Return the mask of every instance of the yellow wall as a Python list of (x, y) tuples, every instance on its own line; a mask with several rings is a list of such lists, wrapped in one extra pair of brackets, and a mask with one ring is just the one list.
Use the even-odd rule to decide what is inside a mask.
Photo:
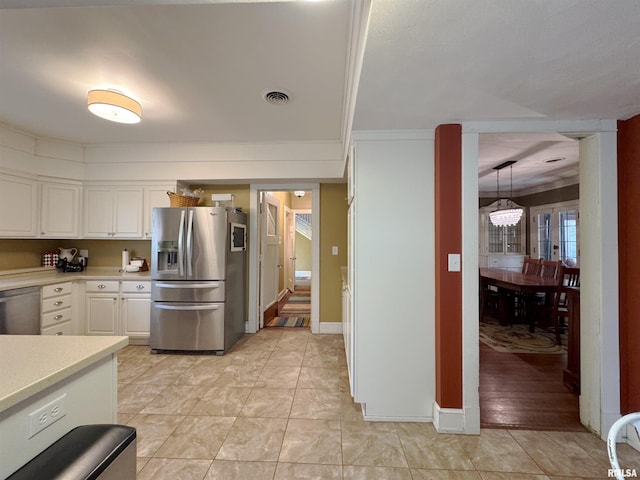
[[(320, 321), (325, 322), (341, 321), (342, 317), (341, 288), (341, 267), (347, 265), (347, 184), (322, 184), (320, 190), (320, 223), (321, 227), (320, 238)], [(332, 256), (332, 246), (338, 246), (338, 256)]]
[(296, 231), (295, 238), (295, 267), (296, 271), (312, 271), (312, 241)]

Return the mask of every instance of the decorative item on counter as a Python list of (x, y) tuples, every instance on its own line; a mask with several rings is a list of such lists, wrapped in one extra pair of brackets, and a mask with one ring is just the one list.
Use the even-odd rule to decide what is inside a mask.
[(56, 267), (64, 272), (80, 272), (84, 270), (84, 266), (77, 262), (70, 262), (65, 258), (59, 258), (58, 263), (57, 261)]
[(59, 258), (58, 252), (53, 251), (49, 251), (47, 252), (43, 252), (42, 257), (42, 266), (49, 267), (53, 267), (57, 266), (57, 265)]
[(130, 263), (131, 265), (139, 267), (139, 271), (144, 272), (149, 270), (149, 267), (146, 259), (142, 257), (133, 257)]
[[(89, 256), (88, 249), (80, 249), (79, 252), (79, 258), (81, 264), (82, 262), (85, 267), (88, 266), (88, 258)], [(84, 259), (84, 261), (80, 260), (80, 258)]]
[(121, 271), (126, 271), (126, 268), (129, 264), (130, 259), (129, 258), (129, 253), (127, 249), (124, 249), (122, 252), (122, 260)]
[(59, 258), (67, 260), (67, 262), (72, 263), (78, 251), (75, 247), (69, 248), (64, 248), (60, 247), (58, 248), (59, 252)]

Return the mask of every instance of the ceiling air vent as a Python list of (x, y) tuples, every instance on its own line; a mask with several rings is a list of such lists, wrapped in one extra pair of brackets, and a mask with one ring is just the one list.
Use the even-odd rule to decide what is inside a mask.
[(284, 105), (288, 103), (291, 97), (286, 93), (282, 91), (267, 91), (264, 95), (265, 101), (271, 104), (276, 105)]

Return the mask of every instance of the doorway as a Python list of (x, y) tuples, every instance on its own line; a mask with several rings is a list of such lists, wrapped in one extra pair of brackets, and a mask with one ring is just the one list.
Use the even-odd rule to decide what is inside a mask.
[[(308, 275), (308, 294), (310, 305), (310, 325), (312, 333), (317, 333), (319, 325), (319, 276), (319, 184), (279, 184), (277, 185), (251, 185), (250, 197), (251, 209), (255, 214), (250, 217), (250, 245), (249, 252), (250, 274), (249, 297), (249, 323), (247, 331), (254, 332), (265, 327), (264, 316), (266, 310), (270, 308), (277, 310), (287, 298), (296, 288), (297, 255), (295, 249), (295, 221), (298, 213), (309, 212), (310, 228), (313, 233), (310, 240), (308, 270), (303, 271)], [(277, 232), (270, 242), (272, 246), (269, 251), (268, 227)], [(278, 254), (272, 263), (264, 254), (270, 251)], [(273, 198), (278, 198), (279, 204), (275, 205)], [(271, 226), (265, 221), (271, 219)], [(265, 217), (265, 208), (269, 211)], [(258, 248), (251, 247), (256, 244)]]

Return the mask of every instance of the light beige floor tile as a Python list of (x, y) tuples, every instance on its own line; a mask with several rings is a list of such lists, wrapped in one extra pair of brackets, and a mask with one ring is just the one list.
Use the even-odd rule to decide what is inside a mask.
[(303, 388), (322, 389), (335, 391), (339, 391), (340, 370), (336, 368), (301, 367), (300, 374), (298, 384), (298, 388)]
[(118, 424), (127, 425), (130, 420), (134, 418), (136, 414), (128, 413), (124, 413), (118, 412), (117, 415), (117, 420)]
[(138, 377), (151, 369), (151, 365), (146, 364), (132, 363), (119, 363), (118, 368), (118, 382), (122, 384), (130, 383)]
[(475, 471), (449, 470), (412, 469), (411, 468), (412, 479), (415, 480), (482, 480), (482, 479), (479, 473)]
[(341, 397), (341, 420), (349, 422), (365, 422), (363, 415), (361, 405), (354, 402), (350, 394), (344, 392), (340, 392)]
[(460, 435), (444, 434), (437, 434), (432, 424), (420, 423), (396, 423), (397, 429), (410, 468), (466, 470), (474, 470), (473, 464), (462, 447)]
[[(499, 472), (479, 472), (482, 480), (550, 480), (550, 478), (544, 475), (527, 474), (521, 473), (517, 473), (509, 472), (511, 473)], [(572, 480), (578, 480), (574, 476)]]
[(139, 473), (144, 467), (148, 462), (151, 459), (148, 457), (137, 457), (136, 460), (136, 473)]
[(408, 465), (394, 425), (390, 423), (358, 422), (352, 422), (342, 421), (342, 435), (343, 465), (358, 465), (400, 467), (407, 467)]
[(345, 466), (343, 469), (343, 480), (369, 480), (373, 479), (380, 480), (412, 480), (411, 472), (408, 468), (388, 467), (355, 466), (354, 466)]
[(152, 458), (149, 461), (137, 476), (137, 480), (202, 480), (205, 476), (211, 464), (211, 460), (190, 460), (176, 459)]
[(500, 472), (513, 472), (539, 474), (544, 473), (515, 440), (507, 430), (495, 429), (486, 429), (481, 431), (480, 435), (470, 435), (460, 436), (462, 447), (473, 463), (477, 470)]
[(275, 475), (274, 480), (343, 480), (342, 467), (338, 465), (324, 465), (304, 464), (278, 463)]
[(134, 417), (128, 424), (136, 429), (137, 435), (137, 456), (144, 457), (152, 457), (181, 422), (184, 418), (184, 416), (140, 414)]
[(224, 416), (222, 417), (236, 416), (240, 413), (251, 391), (251, 388), (245, 387), (220, 387), (216, 386), (209, 389), (198, 403), (191, 410), (190, 414), (195, 415)]
[(147, 414), (170, 414), (187, 415), (198, 404), (209, 388), (205, 386), (177, 385), (170, 385), (148, 404), (141, 412)]
[(510, 430), (511, 434), (547, 475), (566, 476), (578, 476), (585, 477), (602, 475), (606, 479), (608, 466), (604, 465), (592, 457), (575, 441), (576, 436), (559, 432), (539, 432)]
[(288, 418), (290, 413), (295, 391), (295, 389), (271, 388), (254, 388), (251, 392), (244, 406), (239, 415), (243, 417), (263, 417)]
[(341, 419), (341, 397), (340, 393), (327, 390), (309, 389), (299, 389), (295, 390), (295, 395), (290, 413), (290, 418), (325, 419)]
[(273, 350), (255, 350), (251, 348), (246, 348), (237, 351), (233, 351), (225, 356), (228, 360), (228, 365), (238, 365), (261, 366), (265, 366)]
[(165, 385), (157, 385), (153, 384), (147, 385), (130, 384), (118, 386), (118, 413), (130, 413), (137, 414), (161, 393), (166, 387)]
[(256, 387), (265, 388), (265, 387), (284, 388), (295, 388), (298, 382), (298, 378), (300, 374), (300, 367), (271, 367), (265, 366), (258, 380), (255, 384)]
[(301, 339), (293, 338), (289, 336), (283, 336), (278, 342), (275, 347), (274, 351), (297, 351), (301, 353), (304, 353), (306, 349), (306, 339)]
[(282, 366), (287, 367), (301, 367), (304, 356), (304, 351), (296, 350), (281, 350), (275, 349), (271, 354), (266, 364), (267, 367), (278, 367)]
[(279, 457), (279, 462), (298, 463), (327, 464), (342, 465), (341, 434), (340, 420), (324, 420), (290, 419), (288, 423)]
[(264, 367), (251, 365), (228, 365), (224, 370), (221, 376), (215, 381), (215, 385), (222, 386), (249, 387), (253, 387), (260, 376)]
[(241, 462), (237, 461), (215, 460), (211, 466), (205, 480), (273, 480), (274, 475), (276, 468), (276, 462)]
[(194, 416), (187, 416), (167, 439), (154, 456), (158, 457), (173, 458), (214, 459), (234, 422), (236, 417)]
[(285, 432), (287, 420), (278, 418), (250, 418), (238, 417), (232, 427), (217, 455), (216, 459), (221, 460), (262, 461), (277, 461)]
[(197, 362), (177, 377), (174, 383), (176, 385), (196, 385), (211, 386), (224, 374), (224, 370), (229, 365), (222, 365), (210, 362)]
[(329, 352), (319, 352), (307, 349), (306, 353), (304, 355), (302, 366), (306, 367), (327, 368), (338, 368), (343, 366), (340, 361), (339, 350), (337, 349), (333, 349)]

